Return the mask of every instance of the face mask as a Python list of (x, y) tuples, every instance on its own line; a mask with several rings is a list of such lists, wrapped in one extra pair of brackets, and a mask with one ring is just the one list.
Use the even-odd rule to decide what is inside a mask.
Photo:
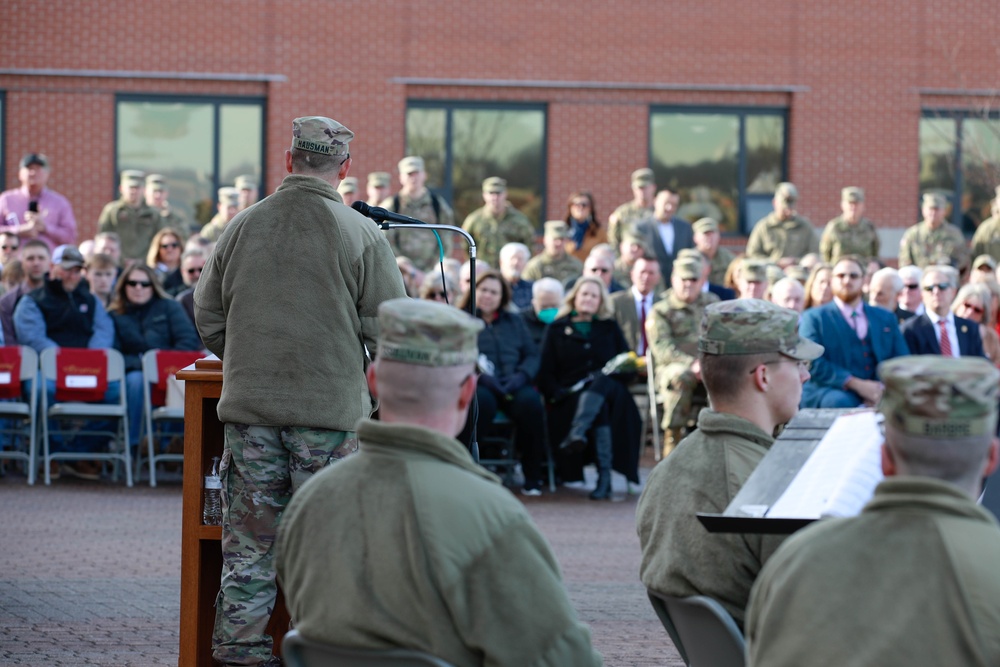
[(538, 319), (543, 322), (548, 324), (555, 320), (558, 308), (549, 308), (541, 310), (538, 314)]

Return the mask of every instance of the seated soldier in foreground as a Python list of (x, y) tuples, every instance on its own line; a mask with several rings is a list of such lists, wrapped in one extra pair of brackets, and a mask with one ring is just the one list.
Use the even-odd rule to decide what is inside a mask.
[(476, 386), (477, 335), (483, 324), (455, 308), (427, 301), (394, 299), (379, 307), (380, 332), (377, 359), (368, 369), (369, 389), (381, 400), (380, 421), (363, 421), (358, 425), (359, 453), (315, 475), (295, 494), (282, 519), (276, 542), (277, 571), (294, 624), (305, 638), (347, 647), (378, 649), (402, 647), (428, 652), (457, 666), (488, 665), (601, 665), (601, 657), (591, 649), (588, 630), (579, 623), (567, 598), (554, 557), (521, 504), (491, 474), (474, 463), (467, 449), (453, 437), (461, 430)]
[(636, 521), (643, 553), (640, 576), (647, 588), (669, 596), (705, 595), (718, 601), (742, 627), (746, 603), (758, 571), (785, 537), (780, 535), (708, 533), (696, 518), (696, 512), (723, 512), (773, 444), (775, 428), (788, 422), (797, 412), (802, 386), (809, 376), (806, 363), (822, 354), (822, 347), (797, 335), (798, 314), (762, 300), (742, 299), (711, 304), (705, 309), (698, 346), (701, 375), (712, 406), (700, 412), (697, 431), (682, 440), (676, 450), (653, 469), (637, 506)]
[(886, 476), (858, 517), (820, 521), (791, 537), (763, 568), (748, 605), (747, 633), (750, 664), (772, 667), (807, 665), (903, 666), (918, 665), (994, 666), (1000, 664), (1000, 578), (995, 571), (1000, 558), (1000, 531), (993, 515), (976, 504), (984, 480), (998, 464), (997, 424), (998, 372), (986, 359), (968, 357), (952, 359), (937, 355), (894, 359), (881, 364), (880, 374), (886, 387), (880, 410), (885, 414), (885, 441), (882, 447), (882, 468)]

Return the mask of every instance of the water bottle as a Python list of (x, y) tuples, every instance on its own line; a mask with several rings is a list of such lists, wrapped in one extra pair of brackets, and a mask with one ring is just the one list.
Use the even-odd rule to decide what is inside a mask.
[(218, 468), (219, 458), (214, 456), (211, 472), (204, 477), (204, 493), (203, 524), (215, 526), (222, 524), (221, 496), (222, 484)]

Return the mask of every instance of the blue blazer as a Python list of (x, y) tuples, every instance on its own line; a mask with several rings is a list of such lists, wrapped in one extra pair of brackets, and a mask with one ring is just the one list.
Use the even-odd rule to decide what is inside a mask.
[[(936, 336), (935, 326), (925, 314), (906, 320), (902, 327), (902, 332), (912, 354), (922, 354), (937, 355), (941, 354), (940, 346)], [(954, 320), (958, 341), (958, 348), (961, 356), (977, 356), (986, 357), (983, 349), (979, 325), (973, 321), (955, 316)]]
[[(813, 361), (810, 380), (803, 389), (803, 405), (808, 406), (812, 403), (811, 398), (827, 389), (841, 389), (850, 375), (861, 375), (860, 371), (852, 372), (853, 345), (860, 345), (856, 334), (840, 312), (835, 301), (807, 310), (801, 316), (799, 331), (801, 335), (825, 346), (825, 352), (821, 357)], [(864, 304), (863, 308), (869, 324), (869, 335), (876, 365), (885, 360), (909, 354), (908, 346), (899, 329), (895, 314), (885, 309)]]

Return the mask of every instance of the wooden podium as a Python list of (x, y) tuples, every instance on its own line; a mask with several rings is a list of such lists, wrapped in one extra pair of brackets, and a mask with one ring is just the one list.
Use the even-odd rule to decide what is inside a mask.
[[(211, 641), (215, 620), (215, 602), (219, 590), (222, 569), (221, 546), (221, 527), (202, 525), (204, 475), (211, 471), (212, 457), (222, 457), (224, 445), (223, 425), (217, 418), (217, 406), (222, 388), (222, 362), (214, 356), (196, 362), (177, 373), (177, 379), (185, 381), (185, 463), (183, 473), (182, 535), (179, 667), (213, 667)], [(266, 631), (274, 638), (273, 654), (280, 655), (281, 640), (289, 626), (289, 617), (279, 588), (273, 612)]]

